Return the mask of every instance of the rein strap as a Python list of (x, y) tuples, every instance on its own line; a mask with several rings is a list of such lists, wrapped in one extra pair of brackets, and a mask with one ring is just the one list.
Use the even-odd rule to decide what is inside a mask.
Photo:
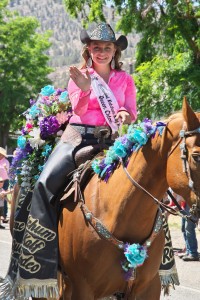
[(187, 219), (187, 216), (183, 215), (180, 211), (177, 211), (173, 208), (168, 206), (162, 202), (160, 201), (156, 198), (143, 187), (137, 182), (133, 179), (127, 170), (127, 169), (124, 164), (124, 162), (121, 158), (121, 163), (123, 167), (123, 169), (126, 175), (133, 185), (141, 190), (150, 197), (160, 206), (169, 213), (175, 215), (175, 216), (179, 216), (183, 218)]

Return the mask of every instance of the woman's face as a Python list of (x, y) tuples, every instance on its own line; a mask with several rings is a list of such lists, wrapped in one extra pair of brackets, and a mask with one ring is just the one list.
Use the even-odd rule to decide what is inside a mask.
[(112, 59), (115, 54), (115, 50), (116, 51), (114, 43), (110, 42), (94, 41), (92, 41), (88, 47), (89, 52), (94, 64), (101, 65), (106, 65), (110, 63)]

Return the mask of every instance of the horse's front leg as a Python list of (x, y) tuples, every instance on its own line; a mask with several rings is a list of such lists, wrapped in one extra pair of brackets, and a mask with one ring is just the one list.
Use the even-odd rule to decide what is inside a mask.
[[(71, 300), (81, 300), (85, 299), (90, 300), (95, 300), (94, 295), (88, 287), (87, 285), (81, 285), (81, 287), (78, 283), (77, 285), (73, 285), (72, 289)], [(67, 296), (69, 295), (68, 293)]]
[(158, 274), (152, 279), (154, 280), (150, 281), (146, 288), (139, 294), (135, 297), (137, 298), (129, 298), (132, 300), (158, 300), (160, 299), (161, 289), (161, 284), (159, 274)]
[(63, 299), (66, 300), (81, 300), (85, 299), (90, 300), (95, 300), (94, 294), (87, 282), (81, 277), (77, 274), (75, 278), (69, 283), (67, 279), (67, 282), (65, 277), (64, 283), (65, 282), (63, 290)]

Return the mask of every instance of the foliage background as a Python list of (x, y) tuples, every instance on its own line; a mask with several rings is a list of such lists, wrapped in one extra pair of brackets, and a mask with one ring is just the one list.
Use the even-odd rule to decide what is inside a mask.
[[(0, 74), (1, 78), (0, 89), (0, 95), (6, 121), (14, 125), (17, 114), (28, 106), (29, 95), (39, 90), (43, 85), (48, 83), (46, 75), (51, 72), (49, 67), (56, 68), (48, 77), (56, 87), (66, 87), (68, 79), (68, 67), (72, 64), (79, 64), (81, 44), (78, 37), (83, 24), (87, 27), (87, 22), (93, 22), (87, 31), (91, 31), (94, 21), (105, 20), (115, 28), (118, 35), (122, 33), (128, 34), (129, 46), (123, 54), (124, 68), (129, 71), (129, 62), (134, 62), (133, 75), (137, 88), (137, 99), (139, 115), (139, 119), (146, 117), (157, 119), (174, 111), (181, 109), (183, 96), (186, 96), (190, 104), (194, 110), (199, 110), (200, 104), (200, 6), (199, 1), (187, 0), (130, 1), (118, 0), (109, 1), (103, 0), (43, 0), (39, 1), (19, 0), (9, 1), (9, 12), (18, 11), (21, 17), (17, 17), (18, 23), (11, 22), (6, 30), (3, 26), (3, 17), (5, 13), (2, 9), (8, 1), (1, 0), (0, 7), (0, 31), (5, 33), (3, 37), (8, 44), (6, 50), (0, 47)], [(32, 60), (28, 58), (39, 54), (43, 54), (40, 63), (40, 67)], [(28, 50), (27, 43), (34, 44), (35, 50)], [(0, 45), (5, 43), (0, 34)], [(4, 127), (4, 131), (8, 132), (8, 127)], [(11, 18), (7, 12), (6, 18)], [(51, 37), (48, 29), (52, 30)], [(3, 56), (7, 53), (7, 59)], [(29, 42), (25, 43), (27, 37)]]
[(50, 33), (48, 32), (41, 34), (37, 33), (36, 30), (39, 25), (38, 21), (32, 17), (22, 17), (12, 13), (6, 9), (7, 2), (6, 0), (2, 0), (0, 6), (0, 98), (1, 102), (0, 111), (1, 118), (0, 135), (0, 145), (4, 146), (7, 144), (8, 140), (9, 131), (18, 128), (17, 120), (20, 113), (22, 113), (29, 105), (27, 99), (30, 99), (31, 95), (35, 94), (40, 90), (42, 86), (50, 81), (47, 77), (51, 70), (47, 63), (49, 58), (44, 52), (50, 45), (49, 39)]

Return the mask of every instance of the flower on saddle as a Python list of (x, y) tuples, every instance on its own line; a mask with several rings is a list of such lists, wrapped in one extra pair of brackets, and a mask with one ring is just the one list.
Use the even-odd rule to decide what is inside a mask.
[(27, 189), (32, 189), (35, 183), (44, 167), (44, 165), (67, 124), (72, 114), (71, 104), (69, 100), (67, 89), (56, 89), (50, 85), (43, 87), (36, 100), (30, 100), (30, 107), (23, 114), (24, 118), (23, 122), (23, 126), (21, 130), (21, 134), (18, 138), (17, 142), (17, 146), (10, 171), (11, 178), (17, 177), (18, 184)]
[(124, 124), (121, 129), (122, 135), (117, 138), (112, 146), (110, 146), (108, 150), (105, 151), (105, 157), (101, 159), (95, 159), (92, 164), (92, 167), (95, 173), (97, 174), (106, 181), (107, 181), (122, 159), (127, 163), (130, 156), (132, 152), (137, 151), (148, 142), (149, 138), (153, 138), (158, 128), (159, 133), (161, 136), (162, 131), (165, 126), (165, 124), (161, 122), (157, 122), (156, 125), (153, 125), (151, 120), (146, 118), (141, 122), (137, 124), (132, 124), (128, 126)]

